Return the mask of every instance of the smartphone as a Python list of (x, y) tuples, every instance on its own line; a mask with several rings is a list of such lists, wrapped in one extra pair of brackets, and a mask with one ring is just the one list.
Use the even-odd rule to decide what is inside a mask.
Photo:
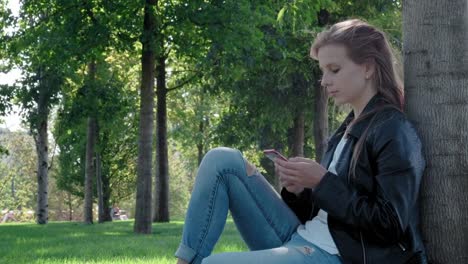
[(289, 160), (280, 153), (274, 149), (268, 149), (263, 151), (266, 156), (271, 160), (274, 161), (276, 157), (277, 158), (286, 161), (288, 161)]

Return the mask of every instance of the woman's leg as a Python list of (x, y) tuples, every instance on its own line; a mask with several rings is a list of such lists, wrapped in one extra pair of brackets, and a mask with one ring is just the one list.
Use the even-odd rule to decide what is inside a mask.
[(216, 254), (209, 256), (202, 261), (202, 264), (236, 264), (240, 263), (245, 264), (260, 264), (264, 263), (273, 264), (342, 264), (341, 258), (337, 255), (332, 255), (304, 239), (295, 232), (293, 236), (287, 243), (280, 247), (256, 251), (244, 252), (232, 252)]
[(252, 250), (258, 250), (278, 247), (288, 241), (300, 223), (295, 215), (281, 199), (278, 194), (265, 179), (262, 175), (257, 172), (252, 175), (247, 175), (246, 163), (238, 150), (226, 148), (217, 148), (208, 152), (200, 164), (186, 216), (182, 241), (176, 253), (177, 257), (191, 263), (200, 263), (202, 259), (210, 255), (212, 250), (223, 230), (226, 221), (228, 209), (230, 209), (235, 223), (248, 246)]

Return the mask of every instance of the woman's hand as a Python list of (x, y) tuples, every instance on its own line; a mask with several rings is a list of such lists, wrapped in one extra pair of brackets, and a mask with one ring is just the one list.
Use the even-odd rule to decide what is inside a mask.
[(292, 184), (293, 183), (288, 182), (283, 180), (278, 168), (279, 166), (276, 165), (276, 162), (275, 165), (275, 172), (279, 177), (280, 183), (288, 192), (293, 193), (297, 196), (304, 190), (304, 187)]
[(313, 160), (305, 158), (300, 157), (296, 157), (285, 161), (278, 159), (275, 160), (275, 168), (278, 172), (280, 181), (283, 186), (289, 191), (297, 194), (301, 192), (304, 188), (315, 188), (321, 180), (325, 174), (326, 174), (327, 170), (319, 164)]

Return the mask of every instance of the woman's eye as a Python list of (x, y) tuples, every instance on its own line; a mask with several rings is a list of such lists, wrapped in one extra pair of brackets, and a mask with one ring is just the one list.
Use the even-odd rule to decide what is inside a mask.
[(338, 73), (340, 69), (335, 69), (331, 70), (331, 71), (336, 74), (337, 73)]

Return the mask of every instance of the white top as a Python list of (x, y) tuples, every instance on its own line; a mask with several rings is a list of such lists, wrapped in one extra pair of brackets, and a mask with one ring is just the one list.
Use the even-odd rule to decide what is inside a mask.
[[(339, 252), (329, 230), (328, 225), (327, 218), (328, 214), (324, 210), (320, 209), (317, 215), (313, 219), (306, 222), (305, 225), (300, 225), (297, 230), (297, 233), (303, 237), (303, 238), (331, 254), (339, 255)], [(343, 149), (347, 140), (343, 135), (333, 155), (333, 158), (327, 170), (335, 174), (336, 174), (336, 165), (341, 155)]]

